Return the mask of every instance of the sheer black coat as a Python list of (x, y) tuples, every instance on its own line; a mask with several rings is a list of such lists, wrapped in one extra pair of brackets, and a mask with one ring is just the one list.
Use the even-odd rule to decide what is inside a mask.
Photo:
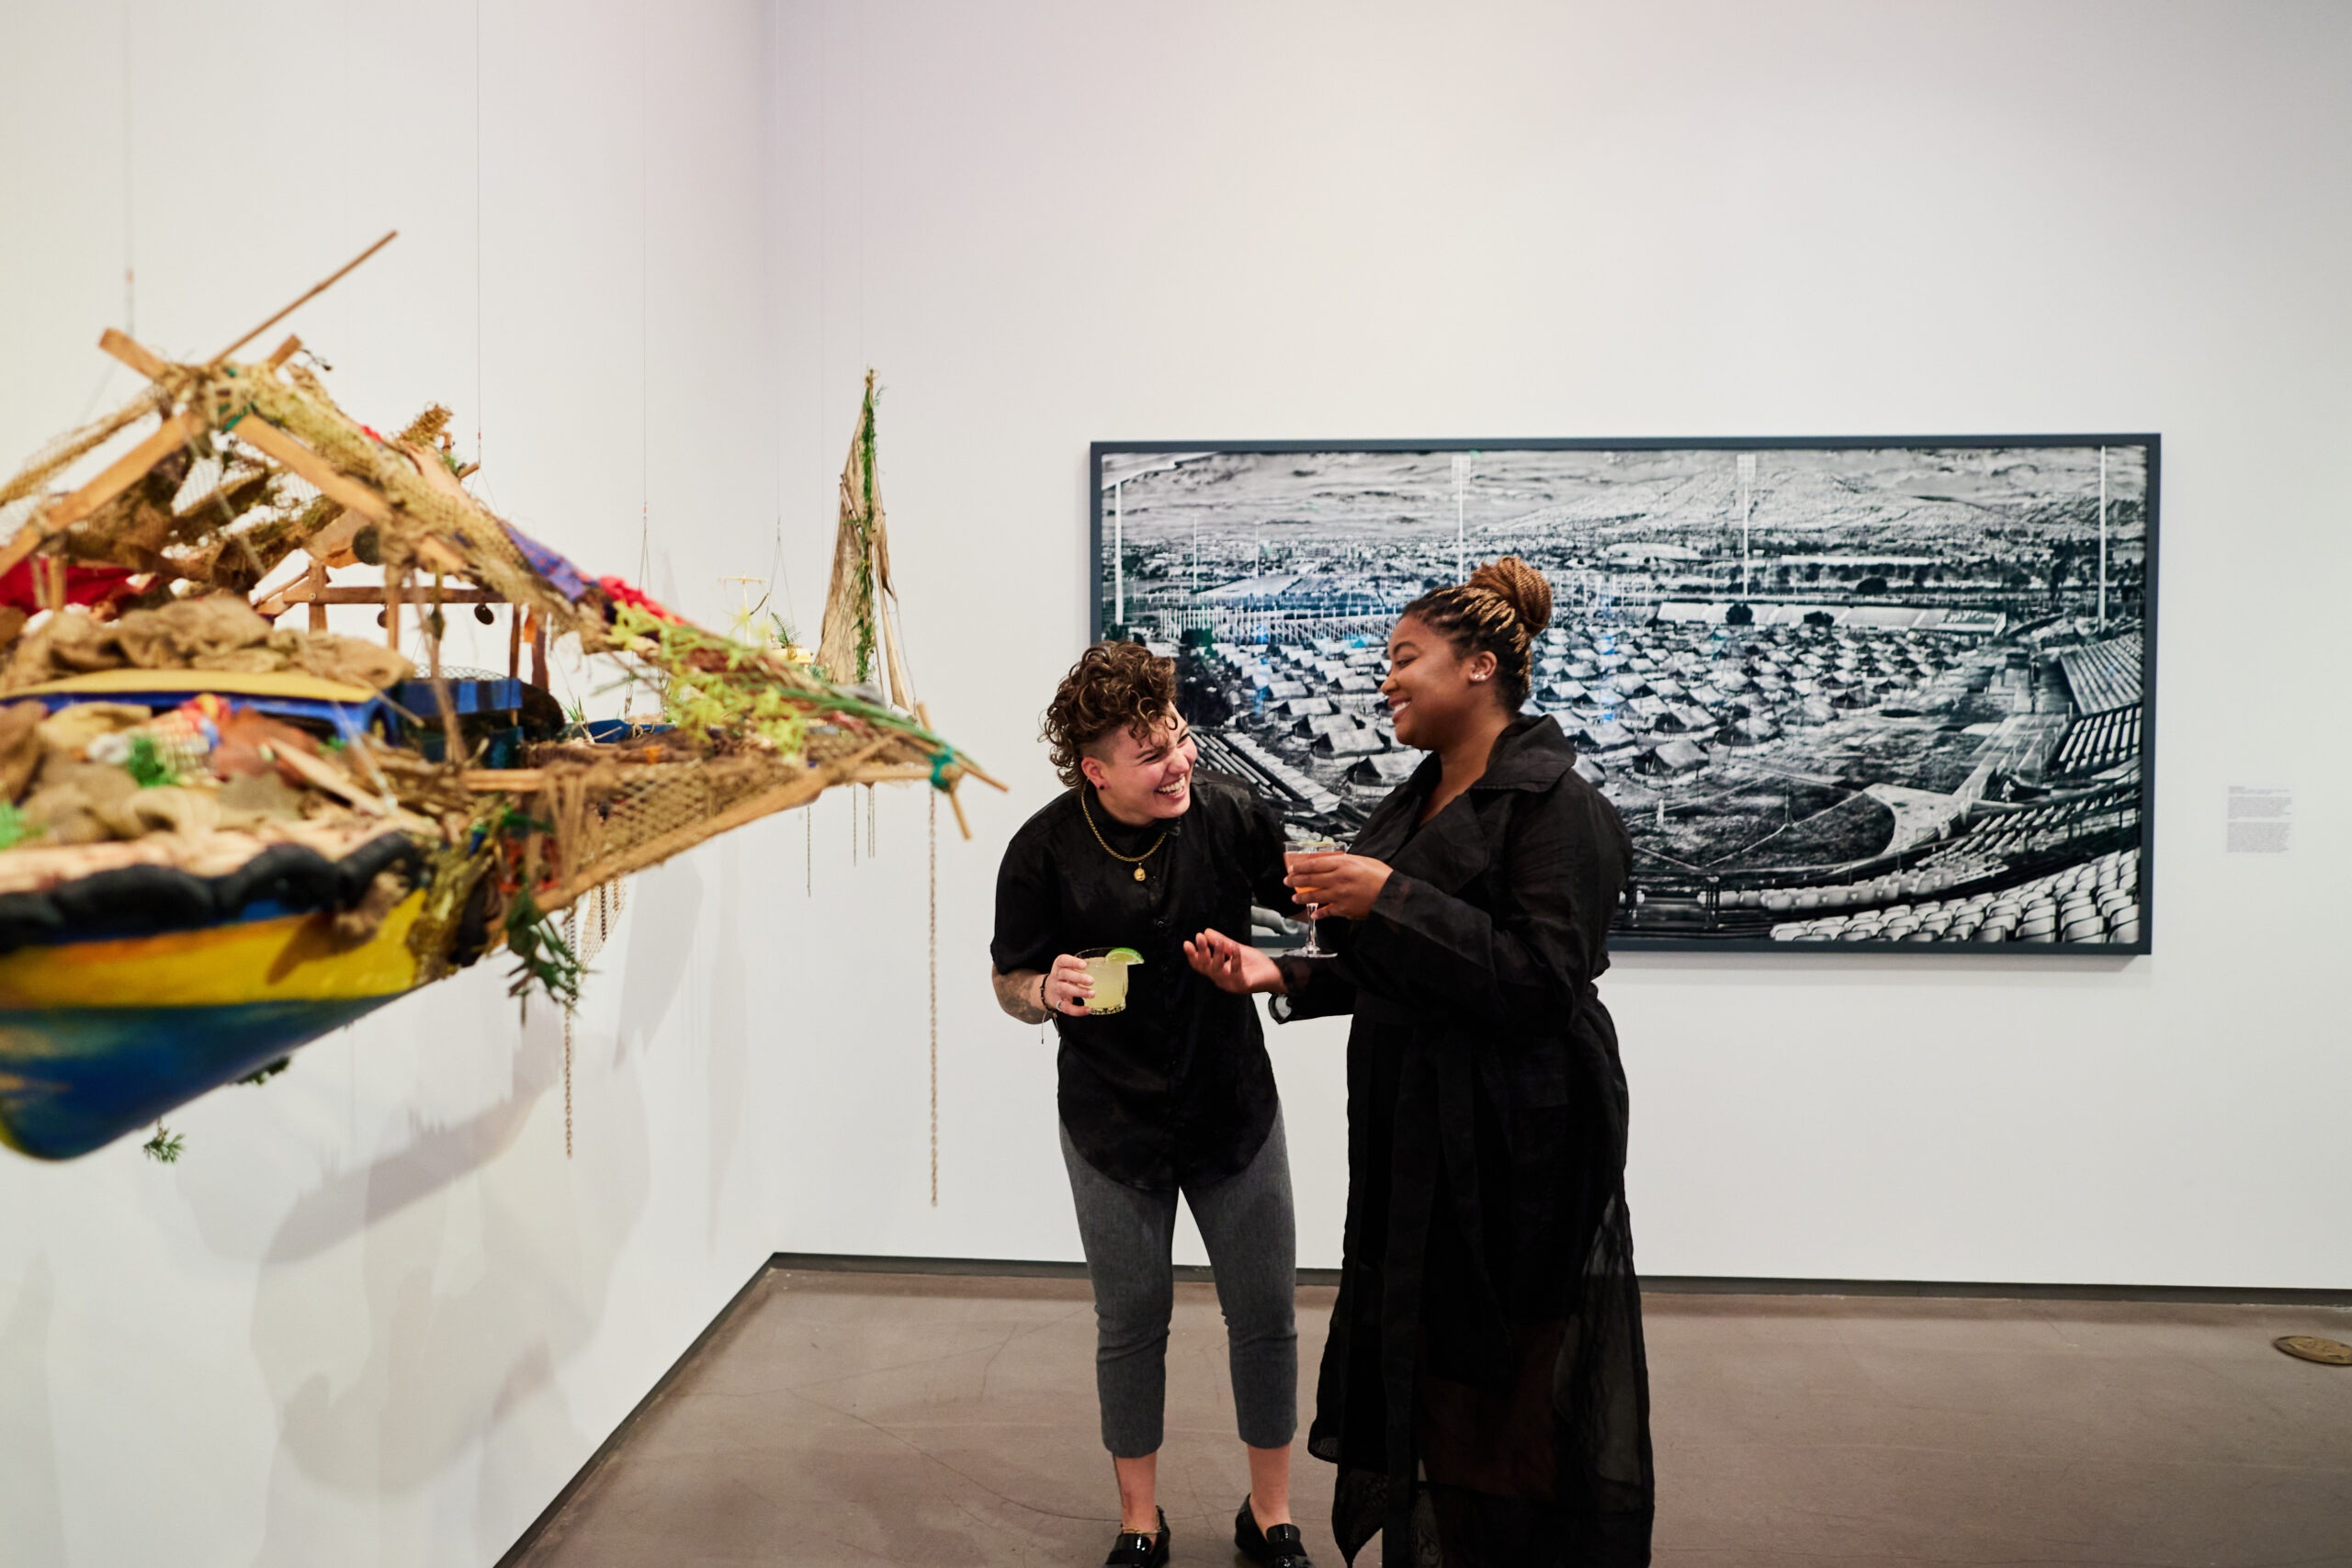
[(1612, 1025), (1592, 983), (1606, 966), (1605, 929), (1624, 886), (1631, 850), (1616, 810), (1574, 771), (1574, 750), (1551, 718), (1518, 722), (1499, 739), (1482, 779), (1417, 828), (1440, 771), (1434, 757), (1380, 806), (1351, 849), (1394, 868), (1365, 919), (1325, 922), (1339, 958), (1282, 961), (1291, 996), (1275, 1006), (1278, 1018), (1353, 1012), (1348, 1060), (1351, 1179), (1341, 1283), (1322, 1363), (1310, 1451), (1340, 1466), (1333, 1529), (1350, 1561), (1374, 1532), (1385, 1530), (1390, 1564), (1647, 1564), (1653, 1499), (1645, 1362), (1623, 1184), (1628, 1100)]

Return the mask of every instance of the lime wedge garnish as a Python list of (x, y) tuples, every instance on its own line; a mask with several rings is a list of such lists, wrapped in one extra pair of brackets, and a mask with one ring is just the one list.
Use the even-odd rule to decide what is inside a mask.
[(1130, 948), (1120, 947), (1110, 950), (1105, 955), (1108, 959), (1130, 965), (1139, 965), (1144, 962), (1139, 953)]

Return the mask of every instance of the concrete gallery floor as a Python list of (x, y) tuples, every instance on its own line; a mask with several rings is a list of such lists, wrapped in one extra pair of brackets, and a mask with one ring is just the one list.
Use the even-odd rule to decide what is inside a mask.
[[(2352, 1312), (2326, 1307), (1662, 1293), (1646, 1298), (1658, 1483), (1657, 1562), (1711, 1568), (1812, 1564), (2352, 1564), (2352, 1371), (2290, 1360), (2269, 1343), (2285, 1333), (2352, 1338)], [(1093, 1407), (1091, 1303), (1082, 1280), (771, 1271), (515, 1561), (534, 1568), (719, 1564), (1097, 1564), (1109, 1545), (1116, 1510)], [(1224, 1337), (1211, 1286), (1180, 1285), (1160, 1479), (1177, 1563), (1231, 1563), (1230, 1520), (1247, 1487), (1225, 1376)], [(1327, 1522), (1332, 1470), (1300, 1452), (1295, 1508), (1318, 1564), (1340, 1568)], [(1302, 1409), (1307, 1408), (1333, 1292), (1301, 1289)]]

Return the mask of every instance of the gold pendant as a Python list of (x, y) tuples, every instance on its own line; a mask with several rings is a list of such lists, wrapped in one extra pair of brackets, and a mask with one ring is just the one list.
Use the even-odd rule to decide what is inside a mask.
[(1134, 872), (1134, 879), (1139, 883), (1147, 881), (1146, 870), (1141, 865), (1137, 865)]

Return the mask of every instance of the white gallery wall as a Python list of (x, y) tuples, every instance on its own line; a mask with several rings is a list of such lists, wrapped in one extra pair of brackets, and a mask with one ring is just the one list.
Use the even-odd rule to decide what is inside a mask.
[[(141, 1156), (139, 1136), (63, 1167), (0, 1155), (0, 1564), (487, 1564), (496, 1560), (773, 1249), (781, 1168), (759, 1108), (784, 1099), (793, 992), (816, 983), (759, 916), (772, 863), (798, 840), (770, 823), (638, 880), (573, 1030), (572, 1157), (567, 1159), (563, 1028), (543, 1002), (521, 1021), (496, 959), (311, 1045), (266, 1087), (226, 1089), (169, 1117), (187, 1152), (171, 1168)], [(707, 618), (722, 613), (721, 573), (767, 570), (775, 519), (775, 366), (763, 176), (770, 157), (774, 31), (761, 6), (547, 4), (70, 6), (7, 0), (0, 18), (0, 468), (132, 386), (94, 345), (107, 324), (184, 358), (206, 357), (391, 227), (402, 237), (294, 321), (356, 418), (394, 429), (437, 399), (494, 505), (599, 570), (625, 572)], [(845, 434), (855, 389), (843, 386), (834, 413)]]
[[(1013, 787), (964, 792), (978, 838), (938, 837), (935, 1206), (927, 797), (910, 790), (757, 825), (638, 879), (574, 1026), (569, 1159), (560, 1019), (514, 1011), (496, 961), (310, 1047), (271, 1085), (222, 1090), (172, 1118), (189, 1152), (166, 1168), (125, 1144), (62, 1168), (0, 1157), (0, 1562), (491, 1563), (771, 1250), (1064, 1259), (1078, 1253), (1054, 1133), (1052, 1048), (993, 1010), (984, 975), (995, 863), (1007, 836), (1053, 790), (1035, 722), (1085, 635), (1086, 446), (1090, 439), (2159, 431), (2165, 439), (2155, 955), (2148, 960), (1623, 958), (1607, 980), (1635, 1098), (1633, 1196), (1641, 1263), (1657, 1273), (2352, 1287), (2352, 1246), (2324, 1217), (2352, 1178), (2336, 928), (2346, 861), (2335, 648), (2348, 547), (2339, 456), (2352, 407), (2350, 15), (2326, 5), (1196, 5), (1178, 12), (1083, 4), (270, 4), (227, 10), (0, 1), (0, 465), (130, 388), (92, 344), (111, 323), (171, 354), (205, 355), (389, 227), (403, 237), (296, 321), (347, 407), (380, 428), (445, 400), (487, 498), (518, 524), (713, 622), (753, 573), (812, 636), (859, 377), (882, 372), (881, 459), (916, 679), (940, 727)], [(1336, 1263), (1343, 1183), (1339, 1026), (1276, 1031), (1307, 1265)], [(2291, 854), (2224, 857), (2223, 792), (2234, 783), (2297, 791)], [(620, 701), (569, 671), (567, 696)]]
[[(1035, 716), (1084, 637), (1089, 440), (2155, 432), (2165, 438), (2154, 957), (2133, 962), (1968, 954), (1621, 958), (1601, 990), (1619, 1018), (1634, 1105), (1631, 1197), (1644, 1269), (1679, 1274), (2352, 1287), (2352, 1238), (2314, 1216), (2352, 1181), (2342, 943), (2346, 748), (2338, 649), (2352, 520), (2343, 473), (2352, 415), (2352, 15), (2339, 6), (2120, 4), (1199, 5), (1174, 11), (1072, 4), (796, 6), (785, 13), (775, 208), (786, 359), (813, 389), (881, 367), (884, 468), (918, 668), (934, 712), (1016, 791), (973, 803), (983, 841), (943, 848), (942, 1206), (922, 1203), (926, 1099), (895, 1021), (872, 1047), (796, 1057), (779, 1247), (815, 1251), (1075, 1258), (1078, 1249), (1054, 1136), (1051, 1050), (991, 1010), (982, 976), (994, 864), (1005, 835), (1051, 793)], [(1306, 1262), (1336, 1263), (1343, 1185), (1340, 1025), (1276, 1031)], [(2222, 854), (2225, 790), (2284, 784), (2298, 798), (2293, 852), (2273, 859)], [(788, 452), (794, 506), (817, 509), (836, 454)], [(883, 845), (905, 909), (921, 897), (909, 826)], [(841, 925), (839, 964), (919, 946)]]

